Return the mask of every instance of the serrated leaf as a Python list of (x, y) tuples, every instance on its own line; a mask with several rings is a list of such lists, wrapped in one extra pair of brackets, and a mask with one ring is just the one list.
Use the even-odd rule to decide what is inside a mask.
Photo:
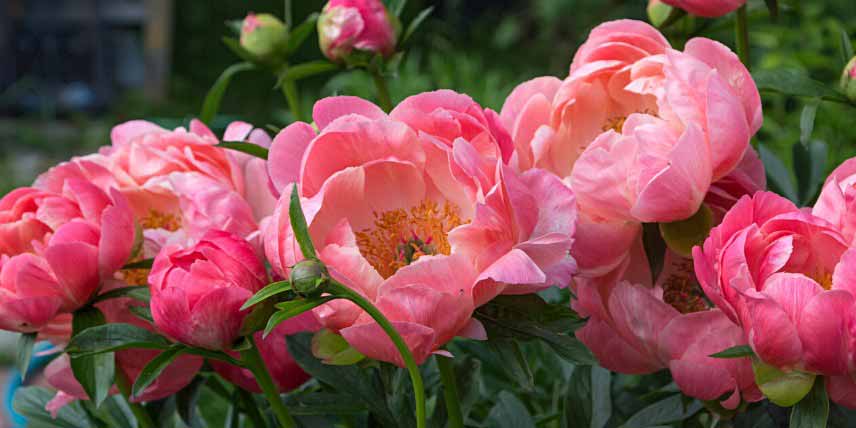
[(188, 351), (186, 346), (176, 344), (165, 350), (149, 361), (139, 374), (134, 382), (132, 389), (132, 398), (140, 395), (151, 383), (155, 381), (160, 374), (179, 356)]
[(149, 288), (144, 286), (131, 286), (127, 287), (122, 287), (108, 291), (99, 295), (92, 300), (92, 304), (115, 298), (121, 298), (125, 297), (147, 303), (151, 300), (151, 296)]
[(317, 259), (315, 249), (308, 231), (308, 228), (301, 204), (300, 197), (298, 193), (297, 186), (293, 186), (291, 196), (290, 194), (289, 216), (292, 230), (296, 240), (298, 241), (301, 252), (306, 259)]
[(225, 141), (218, 144), (217, 147), (238, 151), (267, 161), (269, 151), (267, 148), (248, 142), (234, 141)]
[[(115, 376), (115, 363), (114, 354), (108, 353), (81, 355), (71, 355), (70, 364), (74, 376), (96, 407), (100, 405), (108, 395)], [(72, 323), (72, 339), (84, 332), (102, 325), (106, 323), (105, 317), (99, 309), (89, 306), (78, 310), (73, 314)]]
[(767, 90), (795, 96), (806, 97), (821, 98), (825, 100), (847, 103), (850, 103), (844, 95), (830, 86), (809, 77), (799, 70), (793, 69), (772, 69), (768, 70), (762, 70), (751, 73), (759, 90)]
[(771, 151), (765, 145), (759, 145), (759, 155), (764, 165), (771, 189), (784, 196), (793, 202), (798, 203), (799, 199), (793, 179), (789, 171), (783, 162)]
[(501, 391), (498, 396), (497, 401), (493, 408), (491, 409), (487, 419), (487, 426), (498, 428), (535, 428), (535, 423), (531, 415), (524, 404), (514, 395), (507, 391)]
[(22, 380), (25, 380), (27, 375), (30, 362), (32, 357), (32, 353), (37, 337), (37, 333), (21, 333), (17, 341), (16, 360), (16, 365)]
[(276, 306), (278, 311), (273, 314), (266, 325), (263, 335), (264, 338), (278, 325), (286, 320), (294, 317), (323, 304), (335, 299), (333, 296), (326, 296), (326, 297), (302, 299), (278, 303)]
[(85, 355), (102, 353), (134, 348), (151, 349), (167, 349), (171, 343), (163, 337), (147, 330), (130, 324), (118, 323), (113, 323), (89, 328), (74, 336), (66, 347), (67, 353)]
[(286, 280), (284, 281), (280, 281), (269, 284), (259, 291), (244, 303), (240, 310), (247, 309), (272, 297), (292, 289), (290, 281)]
[(421, 11), (409, 24), (407, 28), (403, 34), (400, 44), (406, 43), (424, 21), (434, 11), (434, 6), (429, 6)]
[(715, 358), (726, 359), (739, 358), (750, 357), (755, 355), (751, 347), (747, 345), (739, 345), (724, 350), (711, 355), (709, 357)]
[(244, 71), (252, 70), (255, 66), (249, 62), (240, 62), (232, 65), (226, 68), (221, 74), (209, 90), (204, 99), (199, 116), (199, 120), (210, 125), (219, 110), (224, 95), (234, 76)]
[(826, 427), (829, 414), (829, 401), (824, 383), (824, 377), (817, 377), (811, 390), (807, 395), (792, 408), (789, 427), (792, 428), (817, 428)]
[(312, 13), (302, 23), (289, 32), (289, 36), (286, 51), (286, 56), (289, 56), (299, 49), (306, 39), (313, 31), (316, 27), (316, 23), (319, 16), (319, 13)]

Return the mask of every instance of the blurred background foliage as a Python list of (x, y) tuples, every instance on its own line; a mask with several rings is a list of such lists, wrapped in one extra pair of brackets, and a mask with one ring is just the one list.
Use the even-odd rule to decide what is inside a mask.
[[(436, 9), (409, 44), (409, 50), (390, 86), (394, 102), (418, 92), (445, 87), (469, 94), (482, 105), (499, 110), (506, 95), (519, 83), (542, 74), (564, 77), (576, 48), (596, 24), (618, 18), (645, 19), (645, 1), (561, 0), (410, 0), (402, 16), (405, 24), (426, 6), (434, 5)], [(108, 143), (110, 126), (131, 118), (148, 118), (167, 126), (179, 126), (198, 113), (205, 94), (224, 68), (239, 60), (221, 43), (221, 36), (230, 34), (225, 22), (243, 17), (249, 11), (283, 14), (282, 0), (250, 0), (239, 2), (174, 2), (172, 52), (167, 96), (163, 101), (149, 102), (144, 91), (132, 90), (116, 95), (108, 106), (95, 111), (58, 113), (50, 105), (4, 118), (0, 133), (0, 192), (30, 182), (38, 171), (72, 154), (88, 152)], [(836, 85), (844, 64), (841, 52), (842, 34), (856, 35), (856, 2), (851, 0), (781, 1), (779, 18), (773, 21), (761, 0), (749, 0), (752, 70), (795, 68), (830, 86)], [(235, 79), (226, 94), (215, 126), (236, 119), (281, 126), (291, 120), (281, 93), (273, 89), (275, 81), (263, 71), (244, 73)], [(814, 101), (763, 93), (765, 124), (756, 139), (779, 155), (787, 168), (792, 164), (792, 146), (800, 141), (800, 119), (804, 105)], [(856, 127), (852, 126), (856, 109), (824, 101), (819, 106), (811, 139), (827, 144), (829, 155), (826, 171), (856, 153)], [(359, 70), (318, 76), (300, 82), (303, 109), (309, 110), (314, 98), (338, 94), (352, 94), (372, 99), (374, 94), (371, 77)], [(696, 32), (734, 46), (733, 27), (731, 16), (716, 20), (684, 20), (666, 31), (673, 44), (679, 49), (689, 33)], [(294, 1), (294, 16), (299, 20), (324, 6), (322, 0)], [(296, 60), (321, 59), (314, 36), (300, 51)], [(16, 95), (7, 88), (1, 88), (2, 98)]]

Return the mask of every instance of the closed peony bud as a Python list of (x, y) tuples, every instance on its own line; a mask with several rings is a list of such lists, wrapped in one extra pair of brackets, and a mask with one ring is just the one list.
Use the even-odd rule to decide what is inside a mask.
[(846, 66), (842, 74), (840, 83), (841, 89), (851, 101), (856, 101), (856, 57), (853, 57)]
[(342, 61), (355, 49), (361, 51), (376, 53), (387, 56), (394, 52), (400, 25), (396, 17), (388, 12), (381, 0), (330, 0), (324, 8), (322, 13), (318, 20), (319, 43), (323, 53), (332, 61)]
[(649, 20), (654, 26), (659, 27), (664, 23), (672, 12), (673, 8), (659, 0), (650, 0), (647, 8), (647, 12)]
[(326, 267), (320, 262), (313, 260), (304, 260), (296, 264), (291, 271), (290, 278), (293, 290), (301, 296), (309, 296), (316, 295), (321, 293), (321, 287), (329, 276)]
[(288, 38), (288, 33), (286, 25), (277, 18), (269, 14), (257, 14), (249, 13), (243, 22), (241, 30), (240, 41), (241, 46), (249, 52), (261, 58), (268, 58), (280, 52), (286, 45)]
[(267, 283), (267, 274), (250, 243), (227, 232), (211, 230), (198, 243), (188, 249), (173, 245), (164, 247), (156, 258), (149, 277), (152, 315), (157, 328), (174, 339), (187, 345), (214, 350), (228, 349), (239, 336), (242, 325), (250, 310), (240, 310), (243, 304)]

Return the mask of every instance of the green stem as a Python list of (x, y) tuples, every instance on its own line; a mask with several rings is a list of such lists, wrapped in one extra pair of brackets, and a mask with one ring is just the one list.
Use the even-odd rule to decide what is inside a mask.
[(460, 406), (460, 401), (454, 368), (451, 359), (437, 354), (436, 359), (440, 374), (443, 386), (444, 396), (448, 418), (448, 428), (464, 428), (463, 416)]
[(417, 428), (426, 428), (426, 414), (425, 393), (423, 381), (419, 369), (411, 352), (398, 332), (380, 310), (362, 296), (349, 288), (335, 281), (330, 281), (326, 290), (331, 294), (351, 301), (369, 314), (388, 335), (400, 353), (411, 378), (415, 400)]
[(290, 111), (294, 117), (295, 121), (304, 121), (300, 107), (300, 102), (299, 93), (295, 81), (287, 79), (281, 84), (282, 91), (288, 103)]
[(259, 411), (254, 398), (249, 392), (237, 386), (236, 392), (241, 403), (241, 406), (249, 418), (255, 428), (265, 428), (267, 424), (264, 418)]
[(116, 370), (115, 383), (129, 406), (137, 421), (140, 428), (154, 428), (156, 427), (147, 410), (141, 404), (132, 402), (130, 398), (131, 390), (131, 384), (129, 380), (121, 370)]
[(377, 89), (378, 100), (382, 109), (387, 113), (391, 111), (393, 106), (387, 84), (385, 79), (381, 73), (376, 67), (372, 67), (370, 71)]
[(737, 52), (738, 56), (748, 70), (750, 66), (749, 39), (747, 17), (747, 9), (745, 4), (737, 10), (735, 17), (735, 33)]
[(263, 392), (273, 411), (282, 428), (296, 428), (296, 422), (287, 410), (271, 377), (258, 350), (253, 336), (249, 335), (246, 339), (250, 341), (251, 346), (246, 350), (241, 351), (241, 359), (245, 365), (252, 373)]

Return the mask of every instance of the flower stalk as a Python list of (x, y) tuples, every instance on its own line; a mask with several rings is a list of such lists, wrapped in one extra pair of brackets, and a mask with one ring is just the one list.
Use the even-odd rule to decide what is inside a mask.
[(282, 428), (296, 428), (297, 424), (285, 406), (273, 381), (265, 366), (254, 339), (252, 335), (246, 336), (251, 346), (247, 349), (241, 351), (241, 358), (247, 369), (249, 369), (255, 378), (279, 423)]
[(443, 386), (444, 397), (448, 416), (448, 428), (463, 428), (464, 426), (462, 411), (460, 407), (460, 400), (454, 367), (450, 358), (437, 355), (436, 358)]

